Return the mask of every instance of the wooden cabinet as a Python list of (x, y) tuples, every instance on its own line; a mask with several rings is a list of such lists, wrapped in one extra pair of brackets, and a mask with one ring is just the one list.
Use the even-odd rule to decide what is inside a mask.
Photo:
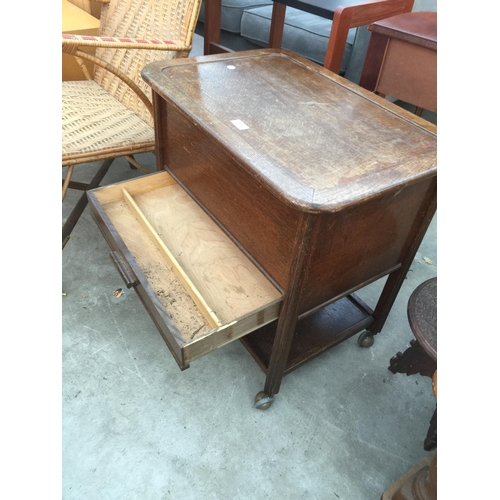
[[(365, 329), (368, 341), (380, 331), (436, 208), (436, 127), (293, 53), (276, 49), (261, 50), (152, 63), (142, 73), (153, 90), (158, 173), (133, 181), (95, 190), (89, 194), (92, 213), (104, 233), (130, 286), (135, 287), (182, 369), (200, 355), (240, 337), (267, 374), (265, 389), (256, 396), (256, 407), (268, 408), (279, 389), (283, 375), (330, 347)], [(147, 270), (154, 260), (155, 273), (169, 273), (170, 262), (162, 245), (171, 246), (171, 236), (176, 242), (170, 251), (180, 259), (179, 268), (191, 278), (181, 289), (198, 289), (191, 297), (203, 296), (210, 310), (221, 311), (222, 304), (239, 303), (237, 311), (187, 339), (160, 296), (164, 292), (172, 298), (173, 290), (151, 284)], [(390, 275), (374, 311), (355, 296), (355, 291), (385, 275)], [(212, 243), (211, 231), (228, 246)], [(184, 200), (169, 207), (171, 196)], [(200, 261), (206, 262), (206, 268), (193, 271)], [(199, 323), (192, 320), (187, 337)], [(232, 262), (232, 251), (242, 260)], [(233, 267), (224, 267), (231, 260)]]

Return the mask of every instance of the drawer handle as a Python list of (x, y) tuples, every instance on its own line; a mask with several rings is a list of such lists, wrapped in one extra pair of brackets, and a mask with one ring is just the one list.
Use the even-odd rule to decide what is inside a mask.
[(123, 255), (119, 252), (115, 251), (111, 251), (109, 254), (115, 266), (119, 272), (127, 287), (128, 288), (136, 287), (140, 283), (134, 272), (128, 263)]

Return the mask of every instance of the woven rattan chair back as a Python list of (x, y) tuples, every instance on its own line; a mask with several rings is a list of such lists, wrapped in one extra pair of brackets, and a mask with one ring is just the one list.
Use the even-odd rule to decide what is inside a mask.
[[(192, 40), (200, 4), (199, 0), (112, 0), (107, 4), (103, 4), (101, 12), (100, 36), (138, 39), (179, 40), (188, 46), (192, 46)], [(146, 95), (150, 96), (151, 90), (141, 77), (140, 72), (145, 65), (155, 60), (164, 60), (169, 58), (188, 57), (188, 51), (180, 52), (168, 52), (153, 50), (130, 50), (97, 48), (96, 56), (112, 65), (132, 79)], [(146, 122), (153, 126), (152, 117), (136, 94), (121, 79), (97, 66), (94, 71), (94, 80), (129, 109), (140, 116)]]

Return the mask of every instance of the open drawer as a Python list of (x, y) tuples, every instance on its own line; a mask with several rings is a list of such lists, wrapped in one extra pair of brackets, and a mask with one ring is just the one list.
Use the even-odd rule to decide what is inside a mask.
[(159, 172), (136, 179), (92, 190), (88, 194), (92, 214), (112, 250), (110, 255), (128, 287), (134, 287), (180, 367), (187, 368), (190, 362), (278, 318), (282, 298), (281, 293), (224, 232), (167, 172)]

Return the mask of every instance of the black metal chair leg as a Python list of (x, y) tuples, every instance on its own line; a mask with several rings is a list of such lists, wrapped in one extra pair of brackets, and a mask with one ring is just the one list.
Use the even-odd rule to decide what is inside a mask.
[[(71, 233), (82, 214), (88, 202), (86, 191), (93, 189), (99, 186), (100, 183), (106, 174), (114, 160), (112, 157), (111, 159), (105, 160), (91, 181), (87, 184), (85, 186), (84, 192), (77, 203), (66, 221), (62, 227), (62, 247), (64, 248), (69, 238)], [(72, 187), (71, 182), (69, 187)], [(81, 184), (79, 184), (81, 190)]]

